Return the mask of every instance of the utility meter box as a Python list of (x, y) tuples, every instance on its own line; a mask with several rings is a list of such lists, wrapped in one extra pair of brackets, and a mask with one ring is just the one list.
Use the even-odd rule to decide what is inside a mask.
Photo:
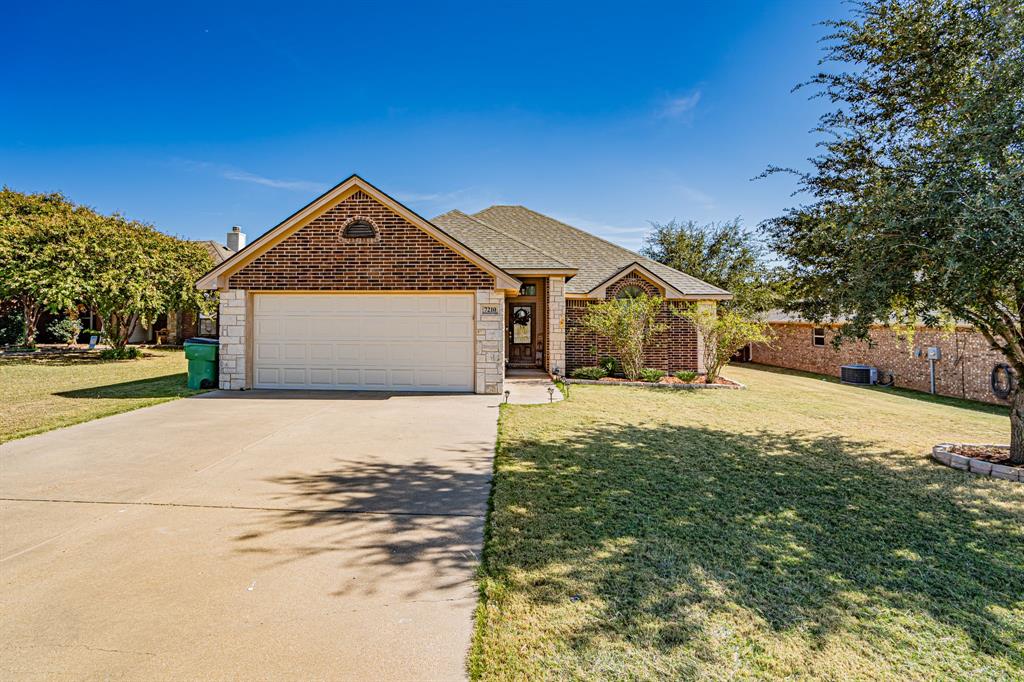
[(941, 352), (939, 347), (927, 347), (927, 359), (932, 360), (941, 360)]

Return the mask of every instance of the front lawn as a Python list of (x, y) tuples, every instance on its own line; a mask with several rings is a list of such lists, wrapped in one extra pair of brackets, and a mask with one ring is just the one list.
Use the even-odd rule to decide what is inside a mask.
[(570, 399), (554, 405), (502, 407), (492, 505), (486, 538), (477, 624), (469, 665), (473, 677), (488, 679), (733, 679), (737, 678), (884, 679), (1024, 679), (1024, 485), (972, 475), (935, 464), (927, 457), (932, 444), (944, 441), (1006, 442), (1010, 427), (1004, 410), (950, 400), (844, 386), (812, 376), (746, 367), (726, 369), (727, 376), (750, 386), (746, 391), (679, 391), (572, 385)]
[(147, 349), (142, 359), (121, 361), (101, 361), (96, 354), (60, 355), (0, 356), (0, 393), (3, 397), (0, 412), (0, 443), (53, 429), (198, 393), (186, 388), (186, 360), (181, 350), (161, 350)]

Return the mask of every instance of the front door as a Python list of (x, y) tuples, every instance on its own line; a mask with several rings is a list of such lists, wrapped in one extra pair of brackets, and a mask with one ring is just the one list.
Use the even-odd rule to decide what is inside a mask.
[(510, 305), (509, 324), (509, 364), (515, 366), (534, 366), (535, 362), (534, 354), (535, 340), (535, 324), (534, 313), (535, 307), (533, 303), (514, 303)]

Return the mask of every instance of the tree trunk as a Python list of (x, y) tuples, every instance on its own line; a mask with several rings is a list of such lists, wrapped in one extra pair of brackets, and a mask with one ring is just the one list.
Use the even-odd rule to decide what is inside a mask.
[(24, 345), (28, 347), (34, 347), (37, 331), (37, 327), (41, 309), (38, 303), (33, 299), (26, 298), (22, 299), (23, 315)]
[(1010, 413), (1011, 436), (1010, 451), (1010, 462), (1014, 464), (1024, 464), (1024, 387), (1020, 384), (1024, 380), (1024, 376), (1020, 376), (1017, 380), (1014, 392), (1010, 397), (1011, 402)]

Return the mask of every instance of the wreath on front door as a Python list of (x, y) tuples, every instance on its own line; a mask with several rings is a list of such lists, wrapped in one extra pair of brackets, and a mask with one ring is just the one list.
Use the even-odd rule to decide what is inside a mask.
[(526, 326), (531, 320), (531, 314), (529, 308), (516, 308), (513, 313), (513, 323), (517, 325)]

